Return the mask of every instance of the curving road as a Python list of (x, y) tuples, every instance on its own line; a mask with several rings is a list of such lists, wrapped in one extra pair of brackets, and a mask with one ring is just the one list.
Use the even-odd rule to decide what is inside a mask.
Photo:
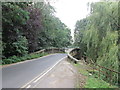
[(52, 54), (54, 55), (49, 55), (38, 59), (32, 60), (22, 63), (9, 66), (5, 67), (2, 68), (2, 88), (20, 88), (42, 73), (46, 70), (54, 65), (63, 58), (67, 56), (67, 54)]

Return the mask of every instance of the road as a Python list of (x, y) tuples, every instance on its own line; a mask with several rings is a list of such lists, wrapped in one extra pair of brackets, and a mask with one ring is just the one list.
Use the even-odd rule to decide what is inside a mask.
[(29, 82), (33, 79), (39, 75), (41, 75), (39, 74), (44, 72), (42, 71), (44, 71), (56, 64), (59, 60), (65, 57), (66, 57), (67, 54), (52, 54), (54, 55), (49, 55), (42, 58), (37, 59), (35, 60), (31, 60), (23, 63), (12, 65), (7, 67), (3, 67), (2, 70), (2, 88), (20, 88), (25, 85), (25, 84)]

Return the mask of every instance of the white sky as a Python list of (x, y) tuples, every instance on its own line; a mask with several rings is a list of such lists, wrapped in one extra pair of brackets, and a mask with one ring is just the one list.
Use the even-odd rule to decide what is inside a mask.
[(56, 10), (56, 14), (55, 15), (64, 23), (71, 29), (72, 36), (73, 36), (74, 28), (76, 21), (86, 17), (87, 13), (88, 15), (87, 3), (90, 2), (96, 2), (101, 0), (55, 0), (55, 3), (52, 2), (51, 5), (54, 6), (55, 10)]

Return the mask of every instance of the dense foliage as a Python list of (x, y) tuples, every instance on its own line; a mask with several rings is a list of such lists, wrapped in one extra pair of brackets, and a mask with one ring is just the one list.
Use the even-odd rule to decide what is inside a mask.
[[(81, 20), (77, 21), (75, 31), (75, 45), (81, 48), (81, 54), (82, 52), (83, 56), (86, 56), (88, 61), (91, 59), (96, 63), (102, 66), (104, 66), (113, 70), (118, 71), (119, 68), (118, 63), (119, 63), (118, 58), (118, 53), (119, 55), (118, 48), (118, 43), (119, 45), (118, 38), (118, 33), (120, 29), (120, 25), (118, 23), (118, 16), (119, 18), (118, 9), (119, 11), (118, 6), (118, 2), (97, 2), (95, 3), (91, 3), (90, 6), (91, 11), (89, 16)], [(103, 71), (112, 75), (112, 80), (111, 78), (112, 83), (117, 84), (118, 82), (118, 74), (116, 74), (110, 71), (106, 71), (105, 68)], [(109, 78), (107, 79), (103, 75), (102, 79), (106, 79), (106, 81), (107, 81), (111, 80)]]
[(67, 28), (67, 26), (58, 19), (60, 18), (55, 17), (54, 14), (55, 11), (53, 7), (49, 4), (45, 4), (45, 5), (41, 3), (41, 5), (39, 2), (35, 4), (35, 7), (40, 8), (43, 13), (42, 14), (42, 18), (43, 18), (42, 20), (43, 30), (40, 35), (39, 40), (40, 41), (39, 45), (42, 47), (50, 47), (48, 46), (55, 47), (68, 47), (66, 46), (70, 45), (71, 36), (70, 35), (70, 30), (71, 29)]
[[(70, 29), (68, 29), (66, 25), (59, 20), (59, 18), (55, 17), (54, 12), (55, 14), (55, 10), (54, 9), (49, 3), (45, 2), (23, 2), (2, 2), (2, 44), (3, 46), (2, 51), (3, 53), (2, 58), (4, 59), (8, 58), (12, 56), (23, 56), (29, 53), (34, 52), (41, 49), (49, 47), (56, 47), (60, 48), (62, 47), (66, 47), (70, 45), (71, 36), (70, 35)], [(3, 61), (4, 63), (4, 60)]]

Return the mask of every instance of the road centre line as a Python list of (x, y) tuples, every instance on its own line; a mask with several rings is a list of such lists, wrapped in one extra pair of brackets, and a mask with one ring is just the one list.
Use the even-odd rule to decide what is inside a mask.
[(30, 85), (29, 85), (25, 88), (30, 88), (32, 86)]
[(35, 83), (48, 73), (50, 71), (62, 60), (65, 58), (67, 57), (65, 57), (61, 59), (55, 64), (50, 68), (49, 68), (47, 72), (46, 72), (41, 76), (34, 81), (34, 83)]
[[(68, 57), (66, 56), (64, 57), (58, 61), (55, 65), (52, 66), (44, 76), (50, 71), (59, 63), (66, 58)], [(34, 88), (40, 83), (38, 83), (35, 85), (34, 86), (33, 88)], [(43, 77), (42, 75), (40, 79)], [(37, 81), (38, 81), (38, 80), (37, 79)]]
[[(21, 87), (21, 88), (25, 88), (27, 86), (31, 83), (33, 83), (31, 82), (35, 83), (39, 80), (44, 76), (51, 70), (62, 60), (66, 58), (68, 56), (66, 56), (61, 59), (56, 63), (55, 62), (55, 66), (54, 64), (51, 68), (45, 70), (40, 74), (30, 81)], [(42, 76), (41, 77), (41, 75), (42, 75)]]

